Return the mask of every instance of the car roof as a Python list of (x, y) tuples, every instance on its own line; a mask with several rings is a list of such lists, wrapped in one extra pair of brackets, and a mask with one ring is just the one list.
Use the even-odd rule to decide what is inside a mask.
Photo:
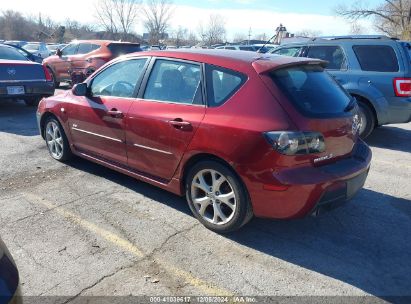
[(96, 44), (100, 45), (107, 46), (114, 43), (117, 44), (133, 44), (137, 45), (138, 43), (123, 42), (119, 41), (107, 40), (75, 40), (70, 43), (85, 43)]
[(182, 59), (191, 61), (200, 62), (223, 67), (234, 70), (246, 72), (252, 68), (260, 74), (273, 70), (287, 66), (306, 64), (319, 64), (324, 66), (325, 62), (320, 60), (301, 57), (293, 57), (270, 55), (253, 52), (249, 52), (229, 50), (205, 49), (180, 49), (176, 50), (150, 51), (130, 54), (123, 57), (144, 57), (148, 56), (172, 58), (177, 59)]

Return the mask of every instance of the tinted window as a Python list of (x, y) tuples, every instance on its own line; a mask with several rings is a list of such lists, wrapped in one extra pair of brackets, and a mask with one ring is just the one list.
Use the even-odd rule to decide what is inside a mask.
[(7, 60), (20, 60), (27, 61), (28, 59), (15, 49), (12, 47), (10, 47), (0, 46), (0, 59)]
[(326, 114), (334, 114), (343, 113), (350, 101), (350, 97), (332, 77), (319, 66), (300, 66), (296, 67), (278, 70), (272, 73), (272, 78), (285, 95), (304, 113), (317, 115)]
[(293, 47), (289, 48), (283, 48), (275, 50), (271, 53), (278, 55), (287, 56), (296, 57), (299, 55), (301, 48), (302, 47)]
[(113, 55), (113, 57), (117, 57), (122, 55), (137, 52), (141, 52), (142, 50), (139, 44), (117, 44), (113, 43), (109, 45), (108, 48), (111, 52)]
[(213, 66), (207, 66), (207, 77), (208, 99), (209, 106), (213, 107), (218, 106), (222, 104), (230, 98), (240, 87), (244, 82), (246, 78), (243, 75), (233, 71)]
[(165, 101), (189, 104), (202, 104), (201, 71), (200, 66), (196, 64), (166, 60), (157, 60), (152, 71), (145, 91), (144, 98), (159, 101)]
[(77, 53), (78, 45), (79, 44), (71, 44), (67, 45), (63, 50), (62, 48), (62, 52), (63, 56), (75, 55)]
[(78, 50), (77, 54), (87, 54), (101, 47), (98, 45), (91, 44), (87, 44), (83, 43), (84, 44), (80, 44)]
[(226, 50), (236, 50), (235, 47), (225, 47)]
[(397, 57), (393, 48), (389, 46), (379, 45), (372, 45), (368, 46), (364, 45), (353, 46), (354, 51), (360, 64), (362, 70), (365, 71), (388, 72), (399, 72), (399, 67)]
[(110, 66), (95, 77), (91, 86), (91, 91), (93, 96), (112, 96), (129, 98), (133, 97), (136, 86), (140, 78), (142, 77), (147, 59), (143, 58), (133, 60), (123, 61)]
[(240, 46), (239, 49), (243, 51), (254, 51), (256, 50), (252, 47), (248, 46)]
[(306, 57), (320, 59), (329, 62), (327, 68), (331, 70), (338, 70), (347, 69), (346, 59), (344, 54), (341, 48), (337, 46), (310, 46)]

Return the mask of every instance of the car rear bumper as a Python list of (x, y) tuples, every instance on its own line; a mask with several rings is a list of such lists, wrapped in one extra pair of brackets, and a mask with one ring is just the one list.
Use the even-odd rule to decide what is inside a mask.
[(388, 121), (383, 124), (387, 124), (394, 123), (392, 124), (401, 123), (406, 123), (411, 122), (411, 97), (407, 98), (404, 98), (396, 97), (389, 101), (389, 103), (387, 111), (388, 115), (387, 119)]
[[(25, 82), (0, 82), (0, 98), (5, 99), (23, 99), (29, 97), (46, 97), (54, 95), (55, 88), (53, 82), (41, 81), (27, 81)], [(10, 95), (8, 92), (8, 87), (24, 87), (24, 94)]]
[(357, 144), (350, 158), (343, 159), (331, 164), (319, 167), (307, 166), (294, 168), (289, 168), (278, 171), (274, 170), (270, 177), (263, 180), (256, 180), (255, 178), (243, 177), (251, 198), (253, 209), (255, 216), (260, 217), (282, 219), (300, 218), (321, 211), (335, 207), (353, 198), (363, 186), (368, 175), (371, 162), (372, 154), (370, 149), (361, 139)]

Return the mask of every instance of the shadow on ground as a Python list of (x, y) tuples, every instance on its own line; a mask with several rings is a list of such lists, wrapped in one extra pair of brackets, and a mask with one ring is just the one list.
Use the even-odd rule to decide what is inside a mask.
[(370, 146), (375, 147), (393, 150), (405, 152), (411, 152), (411, 130), (400, 128), (391, 125), (389, 126), (385, 126), (375, 129), (373, 133), (368, 137), (366, 141)]
[[(315, 218), (310, 217), (302, 220), (282, 221), (255, 219), (239, 231), (226, 237), (238, 243), (268, 255), (322, 274), (356, 287), (375, 296), (381, 297), (393, 302), (404, 302), (399, 298), (387, 298), (394, 296), (411, 296), (411, 201), (364, 189), (350, 202), (338, 209)], [(144, 195), (149, 198), (171, 207), (191, 217), (190, 211), (184, 199), (149, 185), (81, 159), (77, 159), (71, 163), (72, 167), (104, 178)]]
[(36, 118), (36, 113), (37, 107), (32, 107), (26, 106), (23, 101), (8, 101), (0, 100), (0, 132), (9, 133), (24, 136), (35, 136), (39, 135)]

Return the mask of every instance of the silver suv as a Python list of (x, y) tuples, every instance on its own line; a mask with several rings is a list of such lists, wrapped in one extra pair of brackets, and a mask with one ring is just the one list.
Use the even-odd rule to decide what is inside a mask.
[(298, 57), (310, 57), (324, 60), (329, 62), (327, 70), (351, 95), (357, 99), (360, 109), (362, 124), (360, 132), (363, 138), (368, 137), (375, 127), (388, 124), (411, 122), (411, 42), (400, 41), (383, 36), (340, 36), (338, 37), (326, 37), (310, 39), (304, 41), (281, 45), (270, 52), (273, 54)]

